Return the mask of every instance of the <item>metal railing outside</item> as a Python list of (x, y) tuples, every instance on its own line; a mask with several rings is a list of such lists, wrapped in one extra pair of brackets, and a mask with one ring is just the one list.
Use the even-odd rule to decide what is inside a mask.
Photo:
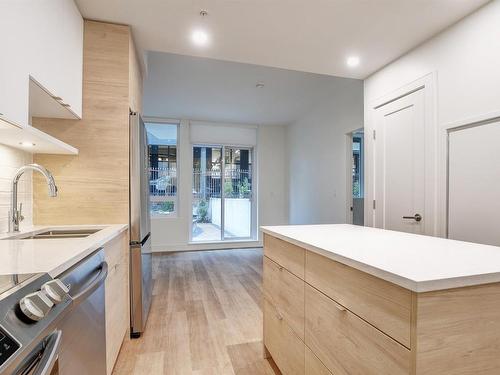
[(218, 198), (222, 198), (222, 193), (225, 198), (250, 198), (252, 193), (252, 170), (228, 169), (223, 173), (219, 170), (202, 171), (196, 168), (193, 172), (193, 196), (194, 200), (201, 199)]

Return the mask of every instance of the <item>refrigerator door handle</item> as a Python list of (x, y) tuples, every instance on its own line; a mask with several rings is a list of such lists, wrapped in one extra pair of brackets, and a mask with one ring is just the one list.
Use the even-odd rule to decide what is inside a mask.
[(133, 247), (142, 247), (148, 240), (151, 234), (150, 232), (141, 240), (143, 241), (130, 241), (130, 246)]

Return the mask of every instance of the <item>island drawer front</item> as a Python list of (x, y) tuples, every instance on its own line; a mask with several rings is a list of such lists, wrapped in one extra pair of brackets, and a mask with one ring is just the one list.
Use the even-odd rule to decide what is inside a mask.
[(306, 345), (305, 350), (305, 375), (333, 375), (323, 364), (310, 349)]
[(263, 264), (263, 286), (265, 298), (272, 302), (284, 319), (300, 338), (304, 341), (304, 281), (300, 279), (273, 261), (264, 256)]
[(264, 236), (264, 255), (265, 255), (294, 274), (299, 278), (304, 279), (305, 257), (305, 251), (304, 249), (282, 240), (266, 234)]
[(407, 290), (396, 285), (312, 252), (308, 251), (306, 255), (306, 282), (322, 292), (331, 298), (408, 348), (410, 348), (410, 340), (412, 301), (411, 291)]
[(264, 298), (264, 343), (266, 347), (282, 374), (291, 375), (304, 375), (305, 367), (305, 348), (304, 344), (292, 330), (279, 314), (273, 305)]
[(409, 350), (320, 292), (306, 284), (306, 312), (305, 343), (331, 372), (336, 375), (362, 374), (367, 375), (409, 375), (411, 355)]

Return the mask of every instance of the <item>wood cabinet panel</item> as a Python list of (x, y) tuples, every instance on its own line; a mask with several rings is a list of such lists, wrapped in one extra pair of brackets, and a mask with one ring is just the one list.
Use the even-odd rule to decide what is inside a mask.
[(305, 367), (304, 349), (304, 344), (292, 330), (270, 302), (264, 299), (264, 344), (271, 355), (274, 361), (282, 373), (288, 375), (304, 375)]
[(299, 278), (304, 279), (305, 257), (305, 250), (299, 247), (282, 240), (266, 234), (264, 236), (264, 255), (271, 259), (288, 270)]
[(129, 275), (128, 271), (129, 267), (128, 258), (128, 232), (124, 232), (114, 239), (104, 245), (105, 259), (108, 264), (108, 276), (105, 283), (105, 304), (106, 308), (105, 312), (106, 330), (106, 357), (107, 375), (111, 374), (122, 344), (125, 335), (130, 325), (129, 314)]
[(309, 348), (305, 345), (305, 375), (333, 375), (323, 364)]
[(304, 281), (295, 276), (284, 268), (268, 258), (264, 256), (263, 275), (263, 280), (264, 296), (274, 304), (286, 322), (303, 341), (304, 339)]
[(410, 371), (410, 351), (406, 348), (378, 330), (331, 299), (310, 286), (306, 284), (306, 301), (305, 308), (306, 312), (305, 343), (329, 370), (336, 375), (349, 375), (353, 374), (374, 375), (408, 375)]
[(489, 375), (500, 374), (500, 283), (417, 294), (416, 357), (416, 374), (421, 375), (432, 375), (436, 374), (445, 375)]
[(34, 155), (34, 162), (41, 164), (52, 172), (59, 188), (57, 200), (47, 198), (46, 185), (38, 175), (33, 177), (34, 211), (34, 224), (96, 224), (127, 223), (129, 219), (129, 91), (128, 83), (129, 41), (129, 26), (109, 24), (85, 20), (83, 106), (84, 119), (79, 121), (69, 120), (33, 118), (33, 125), (45, 132), (79, 149), (79, 155), (70, 157), (55, 155)]
[(306, 282), (321, 291), (365, 320), (410, 349), (411, 311), (411, 292), (398, 286), (309, 251), (306, 252)]

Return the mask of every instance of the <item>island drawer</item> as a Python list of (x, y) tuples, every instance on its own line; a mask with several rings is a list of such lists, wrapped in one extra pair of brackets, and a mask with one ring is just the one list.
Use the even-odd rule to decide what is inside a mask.
[(305, 375), (333, 375), (323, 364), (310, 349), (306, 345), (305, 350)]
[(291, 375), (304, 375), (305, 367), (305, 348), (304, 344), (292, 330), (284, 320), (280, 314), (270, 302), (264, 299), (264, 342), (266, 347), (282, 374)]
[(405, 346), (410, 349), (410, 341), (412, 296), (410, 291), (396, 285), (312, 252), (307, 251), (306, 256), (305, 281), (331, 298)]
[(282, 240), (266, 234), (264, 234), (264, 255), (265, 255), (294, 274), (299, 278), (304, 279), (305, 255), (305, 250), (297, 246)]
[(300, 279), (267, 257), (264, 257), (263, 264), (263, 283), (264, 295), (278, 310), (288, 324), (303, 341), (304, 339), (304, 281)]
[(305, 343), (316, 355), (325, 366), (335, 375), (361, 374), (366, 375), (408, 375), (410, 371), (410, 351), (345, 308), (310, 286), (306, 284), (306, 314)]

